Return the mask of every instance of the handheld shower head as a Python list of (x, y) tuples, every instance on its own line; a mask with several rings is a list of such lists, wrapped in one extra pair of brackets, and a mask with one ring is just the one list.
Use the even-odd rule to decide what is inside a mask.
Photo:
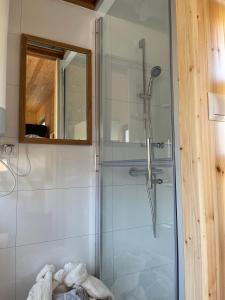
[(159, 66), (154, 66), (151, 70), (151, 74), (148, 86), (147, 93), (148, 96), (151, 96), (152, 92), (152, 88), (154, 79), (160, 76), (162, 71), (161, 67)]
[(161, 75), (162, 70), (160, 66), (154, 66), (151, 70), (151, 78), (156, 78)]

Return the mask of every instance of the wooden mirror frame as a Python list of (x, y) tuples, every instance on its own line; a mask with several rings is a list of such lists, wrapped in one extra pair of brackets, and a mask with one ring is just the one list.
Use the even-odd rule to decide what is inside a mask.
[[(60, 42), (58, 42), (30, 35), (22, 34), (21, 37), (21, 53), (20, 76), (20, 94), (19, 117), (19, 143), (45, 144), (57, 144), (80, 145), (92, 145), (92, 54), (91, 50), (75, 46)], [(27, 62), (26, 64), (27, 46), (29, 41), (31, 41), (52, 46), (63, 48), (66, 50), (74, 51), (80, 53), (86, 54), (87, 60), (86, 79), (87, 77), (87, 103), (86, 107), (87, 135), (87, 140), (59, 139), (35, 138), (29, 138), (25, 136), (25, 119), (26, 97), (26, 76)]]

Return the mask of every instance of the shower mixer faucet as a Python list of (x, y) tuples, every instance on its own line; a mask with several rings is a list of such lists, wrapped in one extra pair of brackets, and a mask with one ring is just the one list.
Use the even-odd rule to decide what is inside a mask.
[(165, 147), (165, 143), (163, 142), (160, 142), (156, 143), (151, 143), (151, 146), (159, 149), (164, 149)]

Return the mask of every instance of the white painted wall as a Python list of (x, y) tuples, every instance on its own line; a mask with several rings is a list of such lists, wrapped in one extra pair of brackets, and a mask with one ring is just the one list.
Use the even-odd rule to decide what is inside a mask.
[[(28, 145), (28, 149), (32, 167), (29, 177), (18, 177), (16, 191), (9, 196), (0, 199), (0, 300), (26, 300), (27, 293), (34, 281), (35, 276), (42, 266), (47, 263), (53, 263), (59, 266), (68, 261), (82, 261), (86, 262), (90, 271), (94, 272), (94, 242), (95, 238), (94, 225), (95, 182), (94, 159), (94, 146), (37, 145)], [(20, 50), (20, 38), (21, 32), (68, 43), (94, 50), (94, 41), (93, 24), (95, 17), (95, 13), (86, 9), (58, 0), (10, 0), (10, 13), (8, 43), (7, 81), (7, 132), (4, 141), (11, 141), (16, 144), (16, 152), (12, 162), (16, 166), (18, 161), (19, 170), (25, 172), (27, 164), (25, 153), (26, 145), (18, 144), (19, 74)], [(0, 192), (10, 189), (13, 180), (4, 168), (0, 166)]]

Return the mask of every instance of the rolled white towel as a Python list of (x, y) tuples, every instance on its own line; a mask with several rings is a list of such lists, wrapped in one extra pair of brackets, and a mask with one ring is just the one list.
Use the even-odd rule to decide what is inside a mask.
[(54, 275), (54, 280), (59, 281), (57, 282), (62, 283), (67, 274), (66, 270), (62, 269), (58, 270)]
[(98, 299), (104, 299), (108, 298), (110, 299), (114, 299), (112, 294), (110, 290), (103, 284), (103, 282), (93, 276), (89, 275), (86, 268), (86, 265), (81, 263), (74, 269), (65, 277), (64, 282), (66, 286), (71, 287), (79, 285), (83, 287), (86, 290), (90, 297)]
[(67, 291), (67, 288), (63, 282), (65, 277), (66, 277), (67, 273), (64, 269), (61, 269), (59, 270), (54, 274), (52, 286), (52, 292), (54, 292), (57, 288), (57, 291)]
[(54, 274), (53, 287), (52, 291), (56, 293), (63, 293), (68, 291), (69, 290), (67, 286), (65, 285), (64, 280), (65, 278), (72, 270), (76, 268), (76, 265), (71, 262), (64, 264), (64, 268), (59, 270)]
[(51, 300), (52, 298), (52, 274), (51, 272), (47, 272), (43, 278), (42, 278), (37, 282), (35, 284), (30, 291), (28, 296), (27, 300)]
[(75, 285), (82, 285), (82, 284), (88, 277), (88, 273), (85, 264), (79, 264), (75, 269), (71, 269), (73, 270), (65, 277), (64, 282), (68, 287), (71, 287)]
[(81, 285), (87, 292), (92, 298), (101, 299), (108, 299), (108, 298), (113, 300), (114, 299), (113, 295), (110, 290), (106, 287), (104, 283), (95, 277), (89, 274), (87, 278)]
[(41, 279), (44, 278), (47, 273), (52, 273), (52, 275), (55, 271), (55, 266), (53, 265), (45, 265), (45, 266), (38, 274), (36, 278), (36, 282), (37, 282)]
[(77, 265), (76, 265), (71, 262), (68, 262), (70, 263), (66, 263), (64, 266), (64, 269), (67, 274), (77, 267)]

